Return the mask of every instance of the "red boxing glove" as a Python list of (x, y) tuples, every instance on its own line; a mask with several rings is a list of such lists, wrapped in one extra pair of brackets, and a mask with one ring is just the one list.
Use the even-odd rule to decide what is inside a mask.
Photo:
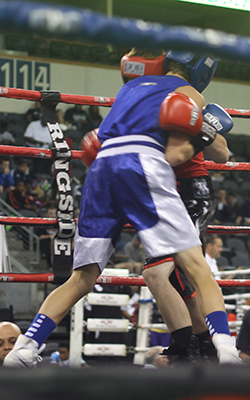
[(101, 146), (101, 144), (98, 138), (98, 129), (94, 129), (86, 134), (81, 141), (81, 145), (80, 145), (82, 152), (81, 159), (85, 166), (89, 168), (95, 159), (99, 150)]
[(196, 136), (200, 132), (203, 122), (203, 118), (200, 110), (196, 103), (189, 97), (184, 94), (176, 92), (172, 92), (164, 99), (161, 105), (159, 118), (159, 122), (162, 129), (169, 131), (175, 130), (183, 132), (191, 136)]

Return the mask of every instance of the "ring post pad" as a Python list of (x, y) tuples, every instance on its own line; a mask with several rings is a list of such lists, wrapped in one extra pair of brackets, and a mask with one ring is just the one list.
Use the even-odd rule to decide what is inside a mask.
[(41, 105), (41, 109), (51, 135), (53, 146), (52, 152), (54, 161), (55, 173), (55, 177), (59, 195), (59, 199), (57, 211), (57, 219), (58, 231), (54, 238), (54, 251), (53, 262), (54, 284), (62, 284), (68, 279), (71, 274), (72, 263), (73, 259), (72, 242), (75, 232), (74, 207), (74, 201), (72, 193), (71, 184), (70, 169), (71, 151), (58, 122), (55, 109), (61, 98), (60, 93), (52, 91), (42, 91)]

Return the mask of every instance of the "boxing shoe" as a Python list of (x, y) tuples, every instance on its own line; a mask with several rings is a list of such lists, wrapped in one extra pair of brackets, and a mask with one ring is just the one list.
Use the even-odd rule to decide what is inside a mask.
[(46, 345), (44, 343), (38, 350), (38, 343), (34, 340), (26, 336), (21, 334), (18, 338), (13, 349), (5, 358), (3, 363), (3, 367), (8, 368), (31, 368), (36, 366), (38, 362), (42, 362), (42, 357), (38, 355), (45, 349)]
[(225, 334), (216, 334), (212, 337), (212, 341), (217, 351), (217, 355), (219, 360), (219, 364), (233, 364), (244, 365), (244, 364), (240, 357), (239, 357), (237, 348), (235, 346), (235, 339), (229, 335)]
[(200, 353), (198, 339), (193, 335), (192, 334), (189, 346), (187, 347), (180, 343), (175, 342), (171, 344), (168, 348), (163, 350), (164, 351), (160, 354), (167, 355), (167, 356), (169, 360), (169, 366), (177, 366), (183, 363), (194, 364), (199, 364), (200, 362)]
[(218, 363), (217, 352), (213, 343), (212, 340), (205, 340), (200, 343), (200, 350), (201, 360), (206, 364)]

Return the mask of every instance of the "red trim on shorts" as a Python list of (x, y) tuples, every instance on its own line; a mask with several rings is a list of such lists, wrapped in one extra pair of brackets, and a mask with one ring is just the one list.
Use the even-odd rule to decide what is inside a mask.
[(181, 297), (185, 300), (185, 299), (189, 299), (195, 297), (196, 295), (196, 291), (195, 291), (189, 296), (185, 296)]
[(180, 276), (178, 272), (177, 266), (175, 266), (175, 271), (178, 282), (183, 292), (185, 289), (185, 288), (181, 280)]
[(166, 262), (170, 262), (170, 261), (174, 262), (174, 259), (172, 257), (168, 257), (166, 258), (150, 264), (148, 264), (145, 266), (144, 266), (143, 270), (162, 264)]

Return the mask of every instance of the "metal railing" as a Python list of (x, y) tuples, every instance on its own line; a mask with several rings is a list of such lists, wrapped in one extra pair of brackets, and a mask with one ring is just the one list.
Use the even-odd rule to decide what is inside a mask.
[[(15, 243), (8, 242), (8, 246), (10, 257), (16, 265), (22, 265), (27, 271), (27, 265), (29, 265), (29, 270), (33, 270), (34, 266), (39, 265), (41, 260), (40, 253), (40, 243), (39, 238), (34, 232), (34, 227), (29, 227), (15, 226), (15, 235), (12, 234), (12, 241)], [(24, 216), (19, 212), (11, 207), (4, 199), (0, 197), (0, 213), (3, 215), (22, 217)], [(7, 240), (8, 238), (8, 232), (12, 232), (7, 230)]]

